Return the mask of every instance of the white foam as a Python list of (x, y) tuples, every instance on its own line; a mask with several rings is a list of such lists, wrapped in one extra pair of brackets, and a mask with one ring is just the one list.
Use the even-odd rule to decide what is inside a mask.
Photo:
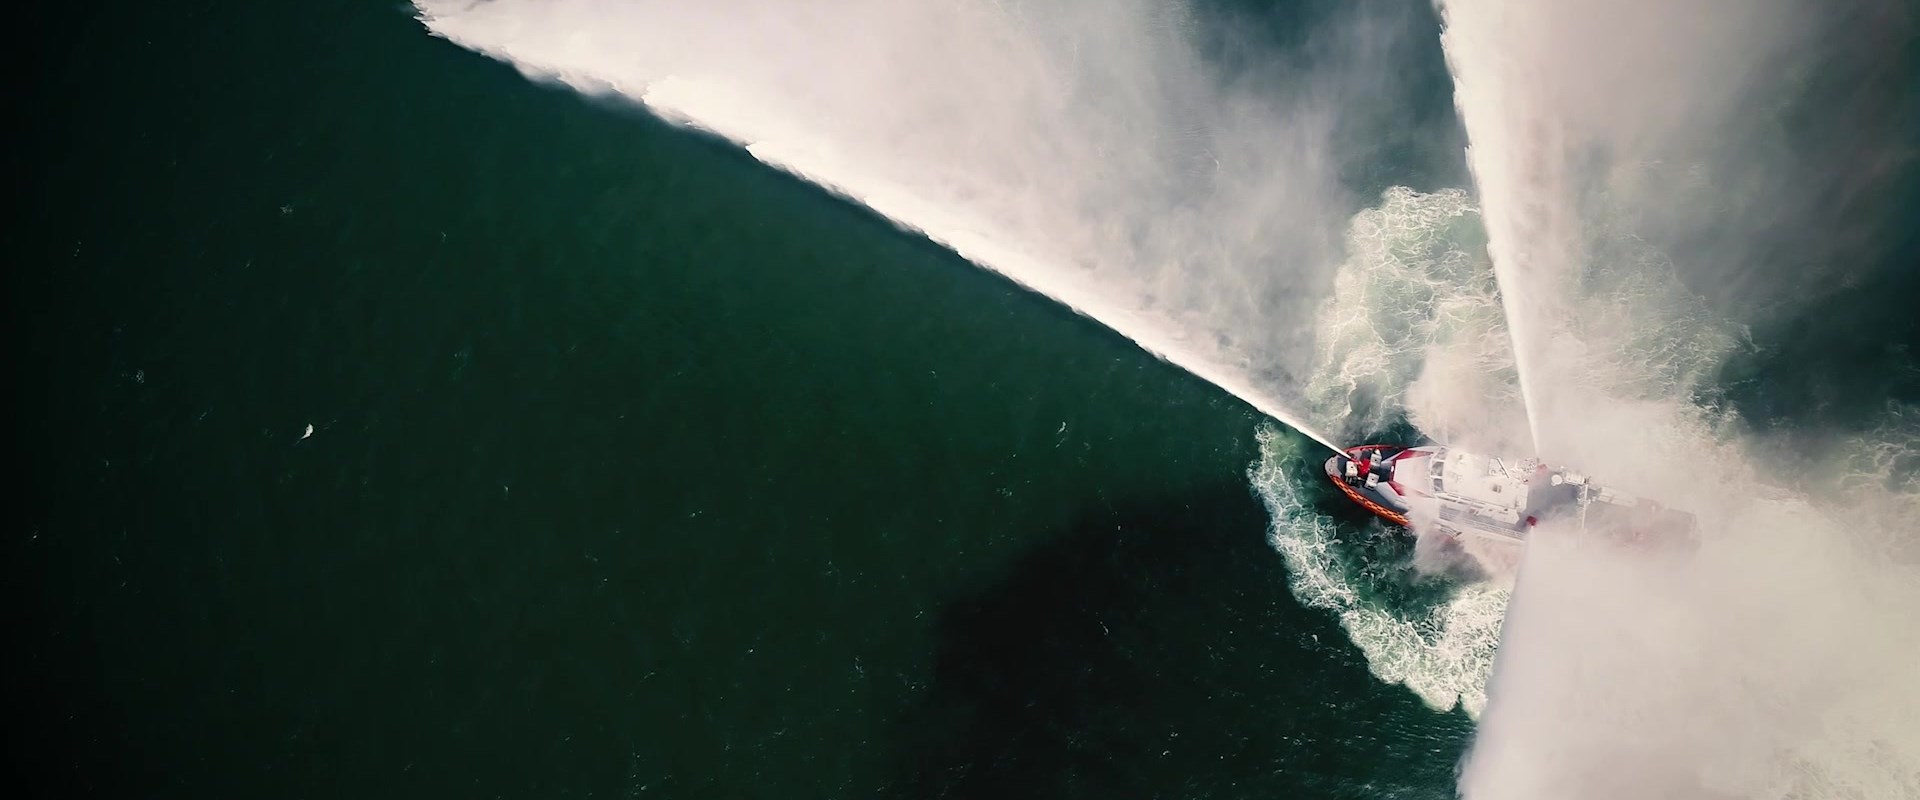
[(1492, 664), (1508, 592), (1495, 582), (1456, 585), (1447, 601), (1427, 611), (1411, 613), (1362, 596), (1336, 553), (1335, 522), (1311, 511), (1303, 501), (1298, 483), (1302, 470), (1318, 469), (1316, 464), (1303, 464), (1292, 440), (1267, 427), (1257, 430), (1261, 460), (1250, 469), (1249, 478), (1273, 516), (1268, 539), (1287, 562), (1291, 592), (1306, 606), (1332, 612), (1366, 658), (1371, 672), (1382, 681), (1403, 684), (1437, 712), (1459, 707), (1476, 718), (1486, 703), (1485, 683)]
[(1525, 450), (1525, 413), (1518, 396), (1512, 356), (1491, 269), (1483, 251), (1478, 210), (1460, 189), (1425, 194), (1397, 186), (1384, 193), (1381, 203), (1354, 216), (1346, 231), (1346, 257), (1336, 274), (1334, 295), (1322, 308), (1317, 326), (1321, 334), (1318, 359), (1306, 392), (1319, 416), (1341, 420), (1341, 432), (1349, 437), (1377, 432), (1407, 412), (1422, 430), (1442, 441), (1485, 448), (1495, 453)]

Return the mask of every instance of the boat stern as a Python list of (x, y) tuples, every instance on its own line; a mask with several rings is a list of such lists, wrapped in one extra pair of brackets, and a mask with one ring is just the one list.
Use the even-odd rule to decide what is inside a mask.
[(1324, 469), (1332, 484), (1351, 500), (1391, 523), (1409, 527), (1408, 507), (1393, 484), (1393, 459), (1406, 448), (1389, 445), (1361, 445), (1332, 456), (1325, 462)]

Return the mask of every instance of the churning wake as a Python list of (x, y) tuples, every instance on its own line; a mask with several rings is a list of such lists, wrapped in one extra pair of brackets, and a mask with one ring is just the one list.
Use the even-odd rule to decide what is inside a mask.
[(1447, 592), (1440, 602), (1416, 609), (1389, 603), (1367, 589), (1369, 574), (1379, 581), (1406, 581), (1408, 564), (1393, 564), (1384, 571), (1353, 563), (1350, 544), (1342, 542), (1342, 528), (1333, 520), (1315, 512), (1303, 494), (1300, 476), (1317, 468), (1319, 459), (1300, 453), (1295, 440), (1263, 427), (1257, 434), (1262, 456), (1249, 476), (1273, 517), (1268, 539), (1287, 561), (1292, 592), (1306, 606), (1331, 612), (1366, 657), (1372, 673), (1381, 680), (1405, 685), (1430, 707), (1443, 712), (1458, 707), (1477, 718), (1487, 702), (1485, 690), (1508, 597), (1507, 589), (1494, 582), (1470, 583)]
[[(1477, 209), (1460, 189), (1423, 193), (1396, 186), (1348, 222), (1332, 295), (1316, 317), (1321, 339), (1305, 393), (1316, 412), (1340, 420), (1342, 430), (1379, 432), (1407, 419), (1441, 441), (1474, 441), (1496, 453), (1525, 443), (1526, 433), (1512, 356)], [(1463, 581), (1437, 573), (1419, 551), (1387, 564), (1358, 563), (1350, 531), (1314, 510), (1307, 488), (1319, 482), (1320, 459), (1300, 452), (1291, 441), (1265, 428), (1258, 432), (1260, 456), (1249, 477), (1273, 518), (1268, 538), (1287, 561), (1293, 592), (1304, 604), (1334, 613), (1379, 680), (1403, 684), (1436, 711), (1458, 707), (1475, 717), (1481, 713), (1509, 592), (1503, 580)], [(1380, 583), (1437, 583), (1438, 601), (1418, 604), (1388, 601), (1399, 592), (1381, 590)], [(1358, 536), (1392, 536), (1388, 531), (1362, 531)], [(1441, 543), (1423, 539), (1421, 551)]]

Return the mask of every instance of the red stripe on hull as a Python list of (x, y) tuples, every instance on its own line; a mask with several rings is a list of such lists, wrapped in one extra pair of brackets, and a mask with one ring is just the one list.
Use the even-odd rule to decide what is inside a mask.
[(1337, 476), (1328, 475), (1333, 484), (1352, 500), (1389, 522), (1404, 527), (1410, 527), (1410, 523), (1407, 517), (1391, 510), (1361, 495)]

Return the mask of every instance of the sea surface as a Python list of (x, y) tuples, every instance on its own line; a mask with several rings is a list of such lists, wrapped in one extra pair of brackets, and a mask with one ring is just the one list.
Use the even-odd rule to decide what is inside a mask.
[(12, 154), (34, 197), (9, 227), (20, 482), (7, 560), (20, 601), (12, 762), (35, 796), (272, 797), (1445, 796), (1472, 725), (1374, 677), (1332, 616), (1297, 602), (1250, 480), (1262, 415), (1100, 326), (707, 136), (545, 85), (432, 36), (399, 4), (250, 2), (69, 8), (39, 19), (48, 42), (25, 107), (26, 145)]
[[(1449, 798), (1475, 724), (1504, 596), (1457, 577), (1416, 572), (1411, 543), (1343, 505), (1313, 477), (1320, 446), (1120, 334), (711, 135), (526, 75), (430, 33), (400, 2), (106, 3), (29, 12), (21, 38), (33, 41), (8, 168), (25, 192), (6, 234), (16, 468), (6, 549), (16, 640), (8, 754), (17, 785), (34, 797), (776, 798)], [(1879, 415), (1883, 397), (1915, 393), (1911, 271), (1869, 274), (1830, 301), (1880, 331), (1856, 337), (1804, 316), (1765, 330), (1723, 381), (1728, 399), (1762, 420)], [(1478, 243), (1437, 41), (1423, 58), (1435, 92), (1341, 176), (1362, 220), (1420, 218), (1455, 250)], [(1374, 435), (1417, 436), (1392, 413), (1367, 417)], [(1873, 365), (1869, 377), (1818, 372), (1839, 357)], [(1769, 384), (1774, 371), (1818, 377)]]

